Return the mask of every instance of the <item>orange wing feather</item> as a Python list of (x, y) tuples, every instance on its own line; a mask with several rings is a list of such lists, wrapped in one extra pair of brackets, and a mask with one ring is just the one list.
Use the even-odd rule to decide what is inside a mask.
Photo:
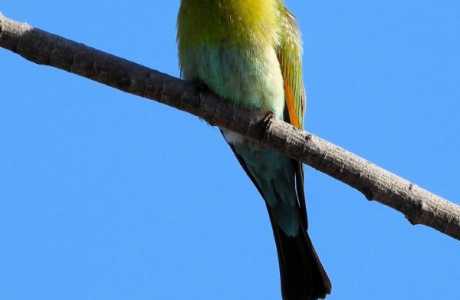
[(297, 128), (301, 128), (303, 127), (299, 119), (298, 112), (296, 111), (295, 98), (292, 89), (289, 85), (289, 84), (285, 79), (284, 85), (285, 97), (285, 101), (288, 112), (289, 118), (290, 123), (296, 127)]

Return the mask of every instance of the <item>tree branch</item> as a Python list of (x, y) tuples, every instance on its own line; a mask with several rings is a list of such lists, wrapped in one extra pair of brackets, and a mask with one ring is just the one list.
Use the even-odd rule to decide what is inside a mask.
[(375, 200), (403, 213), (412, 224), (424, 224), (460, 240), (460, 206), (456, 205), (341, 148), (312, 134), (295, 128), (289, 124), (272, 117), (270, 113), (235, 107), (213, 94), (197, 87), (190, 82), (181, 80), (115, 56), (86, 46), (9, 19), (0, 13), (0, 47), (10, 50), (33, 62), (51, 66), (77, 74), (135, 95), (154, 100), (193, 114), (206, 120), (211, 124), (229, 129), (251, 138), (261, 144), (278, 150), (361, 191), (370, 200)]

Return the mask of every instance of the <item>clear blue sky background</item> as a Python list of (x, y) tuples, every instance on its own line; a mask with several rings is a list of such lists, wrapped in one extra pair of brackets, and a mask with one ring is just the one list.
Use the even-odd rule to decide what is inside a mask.
[[(192, 116), (168, 107), (132, 96), (62, 71), (32, 64), (0, 48), (0, 238), (0, 299), (16, 300), (37, 299), (57, 300), (106, 299), (280, 299), (278, 267), (271, 230), (263, 202), (241, 169), (216, 129)], [(299, 19), (305, 43), (304, 69), (309, 98), (306, 126), (309, 130), (356, 153), (449, 199), (459, 201), (460, 139), (460, 2), (451, 0), (325, 1), (292, 1), (287, 1)], [(306, 168), (306, 182), (312, 238), (334, 283), (332, 299), (460, 299), (460, 243), (429, 228), (411, 226), (401, 214), (379, 204), (366, 201), (357, 191), (310, 168)], [(0, 9), (7, 16), (110, 52), (174, 75), (178, 75), (175, 40), (175, 22), (179, 1), (43, 1), (16, 0), (2, 2)]]

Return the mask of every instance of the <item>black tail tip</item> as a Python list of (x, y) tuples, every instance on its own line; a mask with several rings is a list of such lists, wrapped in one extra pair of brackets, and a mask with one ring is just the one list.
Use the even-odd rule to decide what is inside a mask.
[(292, 237), (288, 236), (279, 231), (277, 247), (279, 256), (283, 300), (311, 300), (324, 299), (331, 291), (331, 283), (326, 272), (323, 267), (307, 233)]

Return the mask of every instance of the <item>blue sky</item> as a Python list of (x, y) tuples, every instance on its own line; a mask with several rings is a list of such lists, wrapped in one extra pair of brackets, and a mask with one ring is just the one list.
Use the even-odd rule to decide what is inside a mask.
[[(271, 229), (263, 202), (241, 169), (216, 129), (185, 113), (123, 93), (62, 71), (32, 64), (0, 48), (1, 87), (0, 122), (0, 298), (11, 300), (40, 299), (54, 300), (109, 299), (280, 299), (278, 269)], [(309, 130), (431, 190), (449, 199), (459, 201), (460, 133), (460, 2), (451, 0), (351, 1), (287, 1), (299, 20), (305, 43), (304, 70), (309, 99), (306, 124)], [(460, 280), (460, 243), (427, 227), (411, 226), (400, 213), (364, 199), (358, 192), (331, 178), (307, 167), (306, 178), (311, 234), (317, 249), (333, 281), (333, 294), (327, 299), (458, 299)], [(178, 75), (175, 39), (175, 20), (179, 1), (81, 1), (74, 3), (47, 0), (37, 1), (3, 1), (0, 10), (7, 16), (110, 52), (173, 75)]]

